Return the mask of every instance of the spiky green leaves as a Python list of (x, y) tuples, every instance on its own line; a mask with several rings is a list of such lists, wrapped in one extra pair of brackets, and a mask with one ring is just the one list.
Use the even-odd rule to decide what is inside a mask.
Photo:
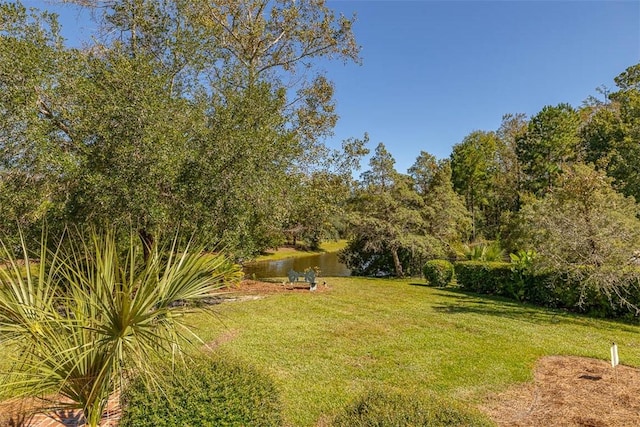
[(0, 343), (15, 347), (15, 356), (8, 381), (1, 382), (3, 390), (12, 389), (12, 394), (42, 396), (56, 394), (71, 400), (70, 404), (54, 404), (83, 410), (89, 425), (97, 425), (110, 395), (118, 390), (131, 371), (153, 379), (154, 374), (149, 368), (149, 361), (157, 357), (175, 356), (183, 346), (197, 338), (185, 321), (184, 313), (207, 307), (200, 303), (240, 277), (239, 267), (229, 262), (224, 255), (203, 255), (200, 249), (191, 247), (179, 248), (175, 242), (168, 248), (154, 247), (149, 258), (145, 263), (136, 237), (133, 233), (125, 252), (119, 250), (113, 232), (92, 232), (86, 241), (73, 234), (67, 235), (54, 250), (47, 250), (43, 238), (40, 263), (30, 262), (27, 249), (23, 250), (24, 268), (7, 246), (3, 246), (4, 268), (0, 269)]

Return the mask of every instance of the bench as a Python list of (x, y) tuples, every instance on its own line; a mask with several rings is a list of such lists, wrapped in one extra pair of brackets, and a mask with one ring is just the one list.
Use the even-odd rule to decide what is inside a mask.
[(305, 282), (310, 283), (310, 291), (314, 291), (318, 288), (315, 280), (316, 278), (316, 273), (314, 269), (310, 268), (302, 272), (298, 272), (292, 269), (288, 271), (288, 275), (289, 283), (293, 283), (298, 282), (300, 277), (304, 277)]

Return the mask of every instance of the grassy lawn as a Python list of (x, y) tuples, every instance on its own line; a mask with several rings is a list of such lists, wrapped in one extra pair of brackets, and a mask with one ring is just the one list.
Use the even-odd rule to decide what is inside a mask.
[(275, 250), (268, 251), (265, 253), (257, 257), (254, 261), (270, 261), (314, 255), (326, 252), (336, 252), (342, 249), (346, 246), (347, 242), (346, 240), (340, 240), (336, 241), (331, 241), (323, 242), (320, 246), (320, 250), (316, 251), (312, 251), (289, 247), (282, 247)]
[(281, 392), (288, 422), (296, 426), (313, 426), (325, 414), (333, 413), (360, 394), (373, 388), (388, 387), (435, 395), (473, 405), (489, 393), (502, 390), (515, 383), (530, 380), (535, 360), (544, 355), (577, 355), (607, 359), (612, 340), (619, 344), (621, 363), (640, 366), (640, 327), (570, 315), (564, 313), (521, 306), (513, 303), (421, 286), (409, 286), (416, 280), (399, 280), (352, 278), (328, 278), (329, 292), (276, 294), (260, 300), (224, 303), (216, 308), (220, 322), (208, 316), (195, 316), (192, 321), (200, 327), (200, 335), (207, 341), (218, 341), (220, 350), (235, 358), (249, 362), (273, 376)]

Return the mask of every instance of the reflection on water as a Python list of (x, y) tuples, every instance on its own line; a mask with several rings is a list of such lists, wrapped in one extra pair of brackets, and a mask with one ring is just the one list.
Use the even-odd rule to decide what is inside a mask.
[(274, 261), (265, 261), (246, 264), (243, 268), (247, 277), (263, 278), (276, 277), (287, 277), (289, 270), (293, 269), (298, 272), (302, 272), (307, 268), (319, 267), (320, 271), (319, 277), (323, 277), (350, 276), (350, 271), (345, 265), (340, 262), (336, 253), (323, 253), (321, 254), (308, 256)]

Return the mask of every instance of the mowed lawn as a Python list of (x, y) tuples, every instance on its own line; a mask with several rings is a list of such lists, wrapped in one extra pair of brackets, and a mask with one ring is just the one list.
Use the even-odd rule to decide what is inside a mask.
[(392, 388), (454, 400), (474, 406), (490, 393), (503, 390), (515, 383), (531, 380), (534, 362), (543, 355), (576, 355), (607, 359), (612, 341), (618, 343), (621, 363), (634, 366), (640, 366), (640, 327), (529, 307), (505, 301), (411, 284), (421, 282), (416, 279), (323, 278), (331, 289), (325, 292), (278, 293), (258, 300), (229, 302), (216, 306), (217, 317), (197, 315), (193, 319), (203, 339), (228, 356), (251, 363), (273, 377), (280, 390), (288, 423), (297, 426), (313, 426), (324, 416), (333, 413), (366, 391), (379, 388)]

